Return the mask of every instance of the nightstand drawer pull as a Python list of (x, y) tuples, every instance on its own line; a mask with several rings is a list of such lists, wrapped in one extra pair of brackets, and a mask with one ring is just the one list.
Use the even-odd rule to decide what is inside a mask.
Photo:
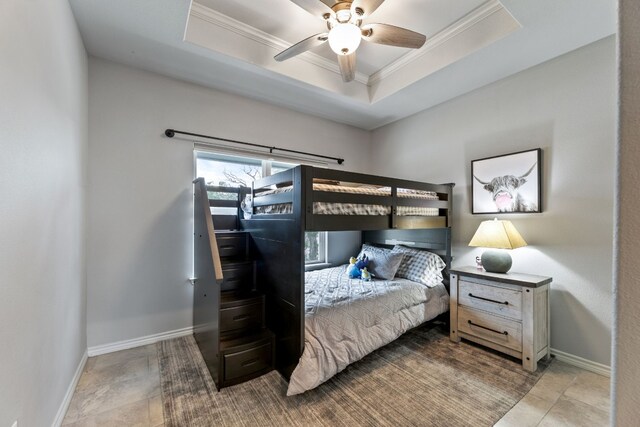
[(476, 296), (471, 293), (469, 293), (468, 296), (472, 298), (480, 299), (481, 300), (490, 302), (498, 304), (510, 305), (508, 301), (501, 302), (503, 301), (498, 301), (482, 297)]
[(474, 326), (490, 331), (495, 333), (502, 334), (506, 336), (508, 335), (508, 331), (500, 331), (490, 328), (474, 323), (470, 320), (468, 320), (468, 324)]

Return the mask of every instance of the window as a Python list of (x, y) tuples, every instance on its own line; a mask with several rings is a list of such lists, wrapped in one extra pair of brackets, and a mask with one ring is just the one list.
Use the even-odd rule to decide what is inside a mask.
[(279, 162), (271, 162), (271, 174), (282, 172), (291, 168), (297, 165), (295, 165)]
[[(226, 187), (251, 187), (252, 182), (266, 176), (287, 170), (298, 165), (290, 163), (240, 156), (225, 155), (203, 151), (196, 151), (196, 176), (204, 178), (207, 185)], [(327, 232), (306, 232), (305, 237), (305, 264), (316, 264), (326, 262)], [(209, 192), (208, 196), (220, 199), (235, 199), (235, 195), (230, 193), (214, 192)], [(212, 208), (212, 214), (221, 214), (234, 215), (236, 212), (235, 208)]]
[(228, 187), (251, 186), (252, 182), (263, 177), (263, 169), (262, 160), (245, 157), (240, 157), (209, 153), (205, 152), (197, 152), (196, 163), (197, 176), (205, 178), (205, 182), (209, 185)]
[(312, 264), (325, 263), (327, 258), (326, 255), (327, 232), (305, 232), (305, 264)]

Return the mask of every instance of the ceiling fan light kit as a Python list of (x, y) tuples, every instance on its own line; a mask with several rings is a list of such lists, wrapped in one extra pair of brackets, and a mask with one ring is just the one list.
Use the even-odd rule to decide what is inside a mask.
[(278, 61), (283, 61), (323, 44), (328, 40), (331, 50), (338, 55), (338, 62), (343, 80), (350, 83), (355, 77), (356, 59), (355, 55), (362, 39), (374, 43), (393, 46), (418, 49), (423, 46), (426, 40), (426, 36), (410, 30), (386, 24), (367, 24), (363, 27), (362, 19), (368, 18), (385, 0), (364, 0), (336, 1), (330, 6), (326, 5), (328, 0), (290, 0), (312, 14), (325, 20), (329, 33), (320, 33), (301, 41), (276, 55), (274, 59)]
[(328, 38), (329, 44), (332, 50), (339, 55), (346, 55), (355, 52), (358, 47), (359, 47), (362, 37), (361, 31), (359, 27), (350, 23), (339, 23), (330, 30)]

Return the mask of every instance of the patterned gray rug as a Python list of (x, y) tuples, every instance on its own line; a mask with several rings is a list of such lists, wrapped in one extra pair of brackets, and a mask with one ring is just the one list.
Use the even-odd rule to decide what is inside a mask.
[(229, 426), (491, 426), (498, 420), (528, 392), (541, 376), (549, 363), (540, 361), (537, 373), (523, 371), (518, 361), (467, 343), (454, 344), (440, 328), (428, 323), (407, 333), (394, 342), (378, 350), (349, 367), (321, 386), (301, 395), (286, 397), (287, 384), (276, 371), (246, 383), (216, 391), (193, 337), (180, 338), (162, 342), (159, 349), (162, 397), (166, 427)]

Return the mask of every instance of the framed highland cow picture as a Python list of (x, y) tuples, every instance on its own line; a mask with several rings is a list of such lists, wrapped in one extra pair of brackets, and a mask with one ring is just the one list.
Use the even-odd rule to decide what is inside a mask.
[(531, 150), (475, 160), (471, 161), (472, 183), (472, 214), (519, 213), (541, 213), (541, 172), (542, 150), (538, 148)]

